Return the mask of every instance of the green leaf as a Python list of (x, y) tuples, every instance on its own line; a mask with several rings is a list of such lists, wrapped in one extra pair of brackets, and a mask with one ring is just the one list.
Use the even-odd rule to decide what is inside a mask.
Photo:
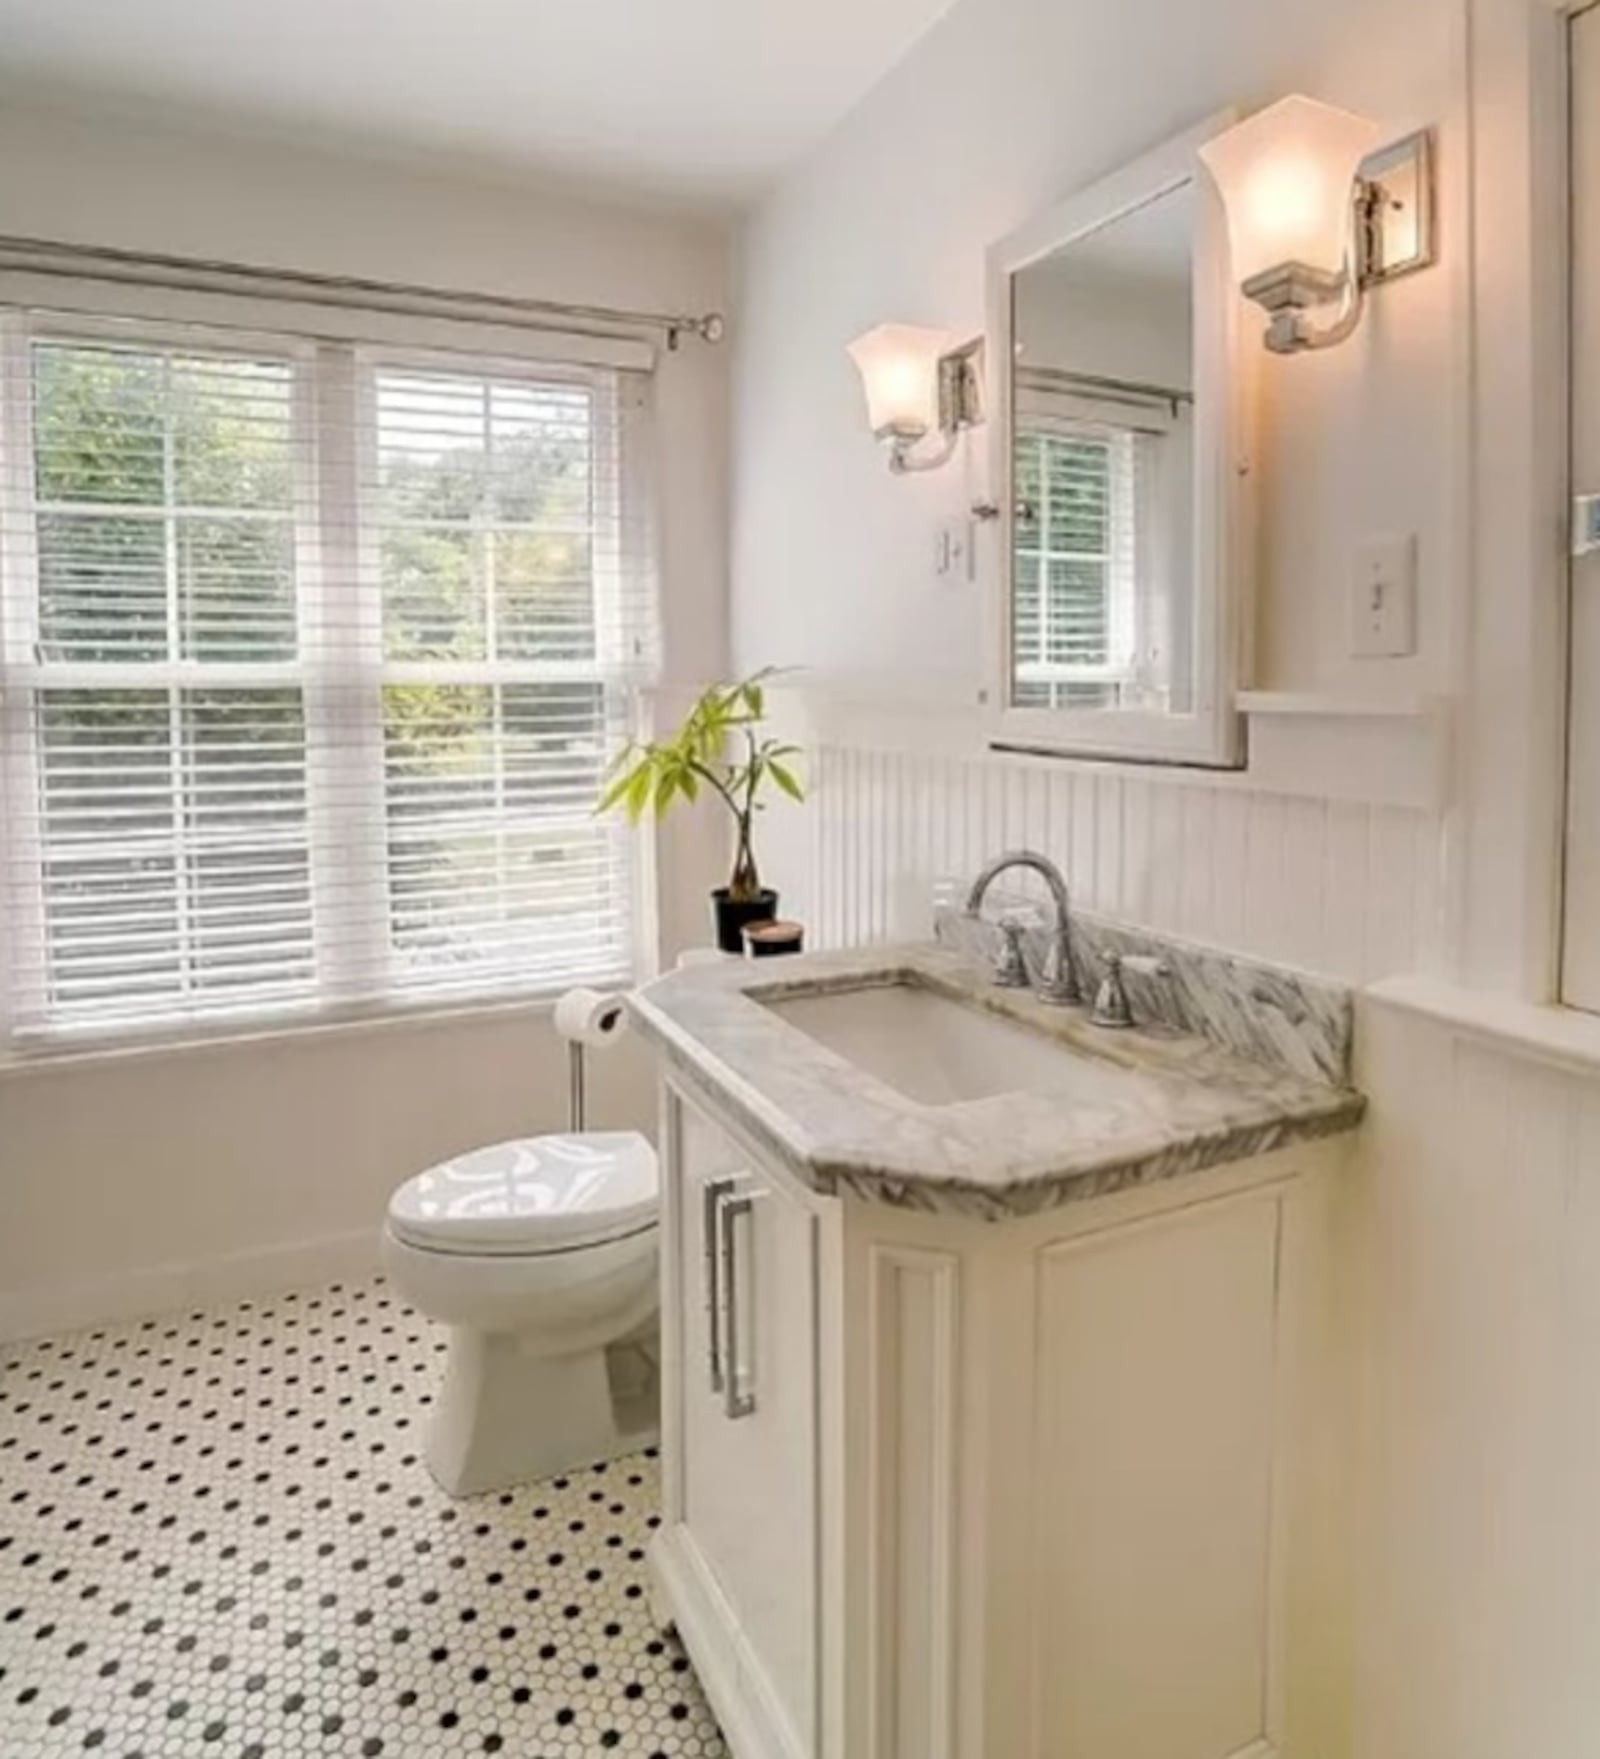
[(619, 805), (627, 794), (634, 780), (633, 772), (616, 777), (602, 793), (594, 809), (597, 815), (611, 811)]
[(774, 758), (768, 757), (767, 768), (780, 789), (792, 799), (798, 802), (804, 801), (804, 791), (802, 785), (789, 768)]
[(642, 764), (630, 776), (625, 795), (626, 809), (631, 822), (638, 824), (650, 799), (654, 774), (654, 765)]

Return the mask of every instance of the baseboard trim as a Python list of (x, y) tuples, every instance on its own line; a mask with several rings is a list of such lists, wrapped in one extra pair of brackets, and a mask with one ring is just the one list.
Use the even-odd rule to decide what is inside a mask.
[(668, 1526), (657, 1533), (650, 1549), (656, 1591), (651, 1603), (671, 1617), (734, 1759), (806, 1759), (806, 1753), (772, 1695), (760, 1662), (750, 1649), (719, 1586), (686, 1528)]
[(323, 1282), (373, 1274), (379, 1266), (377, 1226), (368, 1229), (197, 1261), (140, 1268), (122, 1273), (0, 1292), (0, 1343), (17, 1342), (49, 1333), (75, 1330), (278, 1293)]

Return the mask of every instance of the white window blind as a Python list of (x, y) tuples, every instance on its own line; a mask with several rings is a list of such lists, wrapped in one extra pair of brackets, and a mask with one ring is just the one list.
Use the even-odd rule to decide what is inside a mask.
[(591, 810), (606, 757), (628, 730), (657, 653), (643, 373), (362, 349), (358, 346), (7, 315), (0, 341), (0, 769), (6, 832), (0, 875), (0, 1030), (18, 1046), (100, 1031), (514, 992), (627, 979), (636, 964), (632, 835)]
[(1018, 508), (1014, 544), (1013, 630), (1014, 702), (1029, 707), (1094, 707), (1114, 704), (1131, 667), (1136, 584), (1135, 437), (1131, 432), (1064, 421), (1019, 429), (1015, 443), (1014, 481)]

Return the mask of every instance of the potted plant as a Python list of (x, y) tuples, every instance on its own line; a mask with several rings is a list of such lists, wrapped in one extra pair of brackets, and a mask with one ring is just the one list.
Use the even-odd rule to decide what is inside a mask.
[(803, 788), (788, 761), (799, 753), (799, 747), (759, 735), (765, 718), (764, 682), (773, 675), (770, 667), (736, 683), (711, 685), (701, 694), (673, 736), (663, 742), (628, 742), (609, 766), (597, 812), (621, 808), (635, 824), (648, 809), (659, 818), (679, 799), (693, 804), (705, 789), (731, 813), (735, 832), (734, 860), (728, 884), (712, 891), (716, 943), (723, 952), (742, 953), (745, 926), (776, 918), (778, 892), (762, 885), (753, 847), (754, 816), (765, 809), (763, 794), (773, 787), (797, 802), (804, 798)]

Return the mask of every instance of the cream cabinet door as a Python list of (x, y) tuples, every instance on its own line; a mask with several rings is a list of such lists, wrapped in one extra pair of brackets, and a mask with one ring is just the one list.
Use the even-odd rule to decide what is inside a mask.
[(818, 1372), (815, 1217), (694, 1105), (670, 1095), (669, 1200), (677, 1206), (674, 1228), (679, 1352), (674, 1423), (669, 1426), (671, 1501), (667, 1516), (680, 1522), (703, 1567), (714, 1577), (745, 1655), (761, 1677), (746, 1683), (784, 1725), (792, 1753), (816, 1751), (818, 1558), (816, 1517)]
[(1564, 990), (1567, 1002), (1600, 1012), (1600, 6), (1592, 6), (1570, 20), (1571, 60), (1572, 461), (1575, 496), (1571, 612), (1571, 700)]

